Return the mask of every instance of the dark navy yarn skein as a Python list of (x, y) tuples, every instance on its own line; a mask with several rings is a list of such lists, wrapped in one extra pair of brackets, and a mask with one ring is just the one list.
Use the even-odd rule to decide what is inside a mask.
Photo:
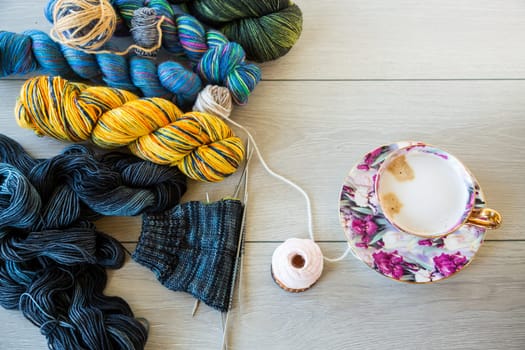
[(50, 349), (87, 349), (92, 350), (143, 349), (147, 338), (147, 329), (143, 323), (135, 318), (128, 304), (122, 298), (104, 295), (103, 291), (107, 283), (106, 268), (119, 269), (125, 261), (124, 249), (117, 240), (97, 230), (91, 219), (105, 215), (132, 215), (161, 212), (178, 204), (186, 189), (186, 178), (175, 168), (158, 165), (141, 160), (131, 155), (114, 152), (100, 156), (84, 145), (72, 145), (59, 154), (48, 159), (34, 159), (15, 141), (0, 134), (0, 305), (6, 309), (20, 309), (25, 317), (38, 327), (47, 340)]

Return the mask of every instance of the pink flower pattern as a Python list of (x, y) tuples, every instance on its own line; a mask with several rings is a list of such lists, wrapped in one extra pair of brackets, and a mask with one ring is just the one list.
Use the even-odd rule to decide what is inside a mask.
[(447, 254), (443, 253), (440, 255), (433, 258), (437, 271), (443, 275), (443, 276), (447, 277), (451, 275), (462, 268), (462, 267), (466, 265), (467, 261), (466, 257), (457, 252), (456, 254)]
[(365, 155), (364, 162), (358, 165), (357, 168), (361, 170), (369, 170), (371, 166), (378, 157), (382, 153), (383, 149), (380, 147)]
[(374, 234), (378, 231), (378, 226), (373, 220), (373, 215), (366, 215), (363, 219), (355, 218), (352, 220), (351, 227), (354, 233), (362, 236), (361, 242), (357, 243), (360, 247), (366, 247), (370, 243), (372, 239)]
[(399, 256), (397, 250), (395, 252), (389, 253), (383, 251), (379, 251), (373, 254), (373, 257), (375, 266), (379, 271), (387, 276), (390, 276), (394, 278), (399, 280), (403, 276), (404, 272), (403, 264), (405, 263), (403, 257)]

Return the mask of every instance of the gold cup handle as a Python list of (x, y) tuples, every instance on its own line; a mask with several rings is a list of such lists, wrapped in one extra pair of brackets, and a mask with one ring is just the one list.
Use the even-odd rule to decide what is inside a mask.
[(482, 227), (491, 229), (495, 229), (499, 227), (502, 221), (501, 215), (495, 210), (488, 208), (482, 208), (480, 209), (474, 209), (471, 214), (467, 220), (467, 223)]

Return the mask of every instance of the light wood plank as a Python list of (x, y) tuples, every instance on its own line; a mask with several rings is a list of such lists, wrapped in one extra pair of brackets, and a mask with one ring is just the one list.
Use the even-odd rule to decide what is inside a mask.
[[(400, 0), (387, 2), (380, 0), (344, 0), (310, 1), (297, 1), (304, 14), (304, 29), (301, 37), (289, 54), (278, 60), (263, 65), (263, 75), (265, 79), (357, 79), (458, 78), (462, 79), (481, 78), (525, 78), (525, 52), (522, 48), (522, 39), (525, 35), (525, 7), (520, 0), (497, 2), (486, 0), (465, 0), (460, 3), (453, 0), (434, 0), (421, 2), (417, 0)], [(3, 0), (0, 4), (0, 29), (19, 32), (31, 28), (49, 30), (49, 25), (43, 16), (43, 10), (46, 0), (30, 0), (22, 2), (14, 0)]]
[[(263, 82), (249, 105), (235, 110), (233, 118), (248, 127), (254, 135), (267, 161), (274, 170), (294, 180), (308, 192), (312, 200), (317, 240), (343, 240), (344, 236), (338, 222), (338, 198), (342, 180), (353, 165), (369, 150), (381, 144), (402, 140), (422, 140), (448, 150), (464, 161), (482, 185), (489, 205), (502, 212), (505, 221), (502, 229), (489, 233), (488, 239), (522, 239), (521, 221), (524, 209), (517, 204), (525, 194), (523, 159), (525, 145), (520, 141), (525, 129), (524, 109), (525, 81), (484, 81), (477, 82)], [(268, 175), (254, 158), (250, 180), (249, 241), (283, 240), (287, 237), (306, 234), (306, 211), (303, 197), (293, 189)], [(0, 131), (16, 139), (36, 157), (49, 157), (59, 152), (66, 144), (46, 138), (37, 138), (29, 131), (20, 129), (13, 120), (10, 109), (0, 111)], [(190, 190), (183, 200), (204, 200), (207, 191), (213, 201), (232, 193), (238, 181), (238, 174), (225, 182), (217, 184), (189, 183)], [(139, 219), (104, 221), (102, 228), (125, 241), (137, 240)], [(2, 81), (0, 85), (1, 105), (13, 105), (20, 82)], [(288, 215), (281, 215), (285, 207)], [(314, 96), (306, 101), (303, 96)]]
[[(249, 104), (236, 109), (232, 118), (246, 126), (254, 135), (264, 156), (273, 170), (295, 181), (307, 191), (312, 200), (316, 238), (322, 240), (345, 240), (338, 219), (338, 197), (343, 179), (351, 168), (366, 152), (379, 145), (402, 140), (422, 140), (448, 150), (460, 158), (477, 177), (485, 192), (488, 204), (503, 213), (504, 223), (502, 228), (488, 234), (487, 239), (524, 239), (521, 228), (524, 209), (518, 204), (525, 195), (525, 170), (523, 166), (525, 146), (521, 139), (525, 131), (525, 99), (525, 81), (464, 81), (460, 82), (263, 82)], [(254, 157), (251, 170), (248, 227), (248, 239), (252, 241), (282, 241), (288, 237), (307, 235), (305, 200), (298, 192), (268, 175)], [(36, 157), (49, 157), (59, 152), (66, 144), (46, 138), (35, 137), (30, 131), (20, 129), (14, 121), (10, 107), (0, 110), (0, 131), (16, 139)], [(205, 192), (209, 193), (212, 201), (231, 194), (238, 182), (238, 174), (219, 184), (189, 183), (189, 192), (183, 200), (206, 200)], [(102, 228), (124, 241), (136, 241), (139, 231), (139, 218), (114, 221), (104, 220)], [(0, 105), (13, 106), (21, 81), (0, 81)]]
[[(320, 281), (306, 293), (294, 294), (284, 292), (273, 283), (270, 272), (271, 255), (277, 244), (263, 243), (247, 243), (242, 289), (241, 304), (236, 296), (231, 316), (229, 345), (231, 349), (344, 349), (352, 348), (381, 349), (431, 349), (437, 347), (456, 349), (521, 349), (525, 341), (525, 299), (522, 292), (525, 287), (525, 276), (520, 272), (525, 259), (522, 253), (525, 248), (525, 242), (487, 242), (469, 267), (452, 278), (431, 285), (410, 285), (390, 280), (381, 276), (353, 258), (334, 264), (328, 264)], [(112, 272), (107, 294), (123, 296), (133, 308), (137, 316), (146, 317), (152, 326), (147, 349), (217, 349), (221, 338), (220, 314), (202, 304), (195, 318), (190, 317), (194, 299), (184, 293), (171, 292), (160, 285), (151, 272), (132, 261), (128, 261), (122, 270)], [(0, 349), (27, 349), (44, 348), (37, 329), (15, 311), (0, 310), (0, 322), (5, 325), (0, 329)], [(334, 254), (341, 248), (339, 243), (321, 244), (325, 254)], [(133, 245), (126, 245), (132, 251)]]

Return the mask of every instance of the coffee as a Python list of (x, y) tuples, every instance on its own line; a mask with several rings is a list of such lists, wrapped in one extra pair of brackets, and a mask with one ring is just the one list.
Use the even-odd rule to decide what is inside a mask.
[(468, 178), (462, 165), (454, 158), (449, 155), (441, 153), (427, 147), (416, 147), (411, 149), (403, 150), (385, 161), (377, 185), (378, 196), (384, 213), (394, 224), (404, 231), (429, 236), (438, 236), (448, 232), (462, 223), (465, 218), (465, 212), (471, 205), (469, 191), (472, 185), (468, 183)]

